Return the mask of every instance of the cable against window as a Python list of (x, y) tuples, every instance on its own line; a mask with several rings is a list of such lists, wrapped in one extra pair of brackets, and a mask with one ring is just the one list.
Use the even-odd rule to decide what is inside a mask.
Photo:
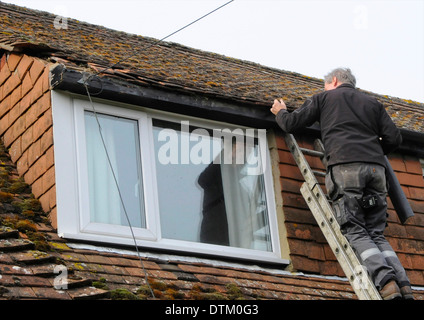
[[(146, 283), (148, 287), (153, 298), (155, 298), (154, 293), (148, 281), (147, 272), (139, 252), (136, 239), (133, 230), (122, 196), (118, 181), (117, 180), (115, 172), (112, 166), (112, 163), (104, 139), (101, 126), (94, 104), (92, 100), (92, 94), (90, 94), (88, 86), (88, 82), (91, 78), (99, 75), (107, 70), (112, 68), (118, 64), (123, 62), (138, 54), (143, 50), (145, 50), (156, 45), (175, 34), (183, 30), (206, 17), (222, 8), (236, 0), (231, 0), (193, 21), (181, 28), (171, 33), (165, 37), (153, 43), (146, 47), (136, 51), (131, 55), (109, 66), (104, 69), (97, 72), (93, 75), (87, 77), (83, 77), (79, 82), (83, 84), (86, 90), (89, 100), (91, 108), (95, 116), (96, 121), (98, 126), (101, 139), (106, 155), (110, 170), (111, 170), (115, 184), (117, 188), (121, 204), (122, 204), (124, 211), (130, 230), (134, 243), (135, 248), (144, 274)], [(100, 91), (95, 95), (97, 95), (103, 90), (101, 86)]]

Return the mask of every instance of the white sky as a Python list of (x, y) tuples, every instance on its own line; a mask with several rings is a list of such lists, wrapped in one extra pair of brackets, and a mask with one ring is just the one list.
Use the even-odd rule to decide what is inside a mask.
[[(225, 7), (177, 34), (166, 40), (199, 49), (259, 63), (263, 65), (319, 78), (335, 67), (350, 67), (357, 78), (357, 87), (377, 93), (424, 102), (424, 0), (371, 0), (367, 1), (329, 0), (236, 0)], [(228, 1), (223, 0), (21, 0), (1, 0), (6, 2), (46, 11), (114, 29), (160, 39), (164, 37)]]

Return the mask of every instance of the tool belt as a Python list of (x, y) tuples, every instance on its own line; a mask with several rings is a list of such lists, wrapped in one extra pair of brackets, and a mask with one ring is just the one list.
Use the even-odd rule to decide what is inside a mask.
[(367, 195), (358, 200), (359, 203), (362, 208), (367, 209), (372, 208), (378, 205), (378, 196), (374, 194), (369, 194), (371, 195)]

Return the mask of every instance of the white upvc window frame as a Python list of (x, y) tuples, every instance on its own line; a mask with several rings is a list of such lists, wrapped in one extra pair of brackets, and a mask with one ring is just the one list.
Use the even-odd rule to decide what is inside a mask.
[[(77, 155), (78, 174), (79, 204), (79, 213), (80, 232), (85, 233), (110, 234), (119, 237), (128, 237), (128, 227), (124, 226), (108, 224), (90, 222), (88, 177), (86, 159), (87, 160), (84, 118), (84, 111), (91, 111), (86, 101), (80, 100), (74, 100), (75, 104), (74, 112), (75, 120), (76, 145)], [(148, 128), (149, 126), (149, 120), (145, 113), (123, 108), (111, 108), (99, 103), (95, 103), (95, 109), (97, 113), (131, 119), (138, 121), (139, 136), (140, 142), (142, 138), (144, 147), (148, 142), (145, 137), (150, 135)], [(157, 214), (146, 215), (146, 228), (133, 228), (134, 236), (137, 238), (152, 241), (158, 240), (158, 218)], [(150, 185), (154, 186), (155, 180), (150, 170), (154, 164), (151, 158), (146, 151), (141, 148), (142, 174), (145, 185)], [(144, 205), (146, 209), (152, 212), (157, 205), (150, 201), (155, 198), (152, 188), (146, 188)]]
[(420, 158), (419, 160), (421, 165), (422, 170), (422, 174), (424, 178), (424, 158)]
[[(130, 228), (125, 226), (96, 223), (89, 222), (88, 188), (84, 119), (84, 110), (93, 111), (93, 107), (89, 101), (83, 98), (52, 90), (53, 129), (55, 152), (55, 160), (58, 234), (64, 238), (133, 246), (134, 242)], [(287, 260), (281, 258), (270, 158), (267, 145), (260, 145), (260, 148), (266, 148), (266, 159), (262, 159), (266, 165), (264, 176), (272, 250), (268, 252), (264, 251), (180, 240), (161, 238), (159, 206), (158, 202), (155, 161), (152, 155), (154, 148), (153, 144), (152, 119), (157, 119), (174, 122), (189, 120), (190, 124), (208, 129), (221, 129), (235, 127), (234, 125), (162, 112), (136, 106), (100, 100), (94, 103), (95, 112), (138, 120), (139, 127), (143, 185), (144, 195), (146, 218), (146, 229), (132, 228), (137, 245), (141, 247), (204, 254), (242, 259), (263, 261), (275, 263), (288, 264)]]

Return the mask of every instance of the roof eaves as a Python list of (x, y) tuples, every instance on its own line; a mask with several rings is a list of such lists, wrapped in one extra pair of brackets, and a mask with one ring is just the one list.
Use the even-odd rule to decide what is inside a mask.
[(81, 70), (69, 69), (63, 65), (59, 64), (52, 68), (51, 86), (52, 90), (61, 90), (70, 92), (76, 94), (87, 96), (87, 90), (84, 85), (85, 78), (90, 80), (86, 81), (91, 97), (153, 108), (159, 110), (173, 112), (200, 117), (204, 116), (211, 120), (224, 121), (226, 122), (231, 121), (243, 125), (253, 125), (256, 127), (267, 128), (275, 126), (275, 120), (268, 108), (246, 100), (232, 100), (222, 96), (206, 95), (202, 92), (190, 91), (167, 86), (155, 85), (153, 83), (125, 80), (111, 76), (91, 77), (92, 73), (88, 74)]

